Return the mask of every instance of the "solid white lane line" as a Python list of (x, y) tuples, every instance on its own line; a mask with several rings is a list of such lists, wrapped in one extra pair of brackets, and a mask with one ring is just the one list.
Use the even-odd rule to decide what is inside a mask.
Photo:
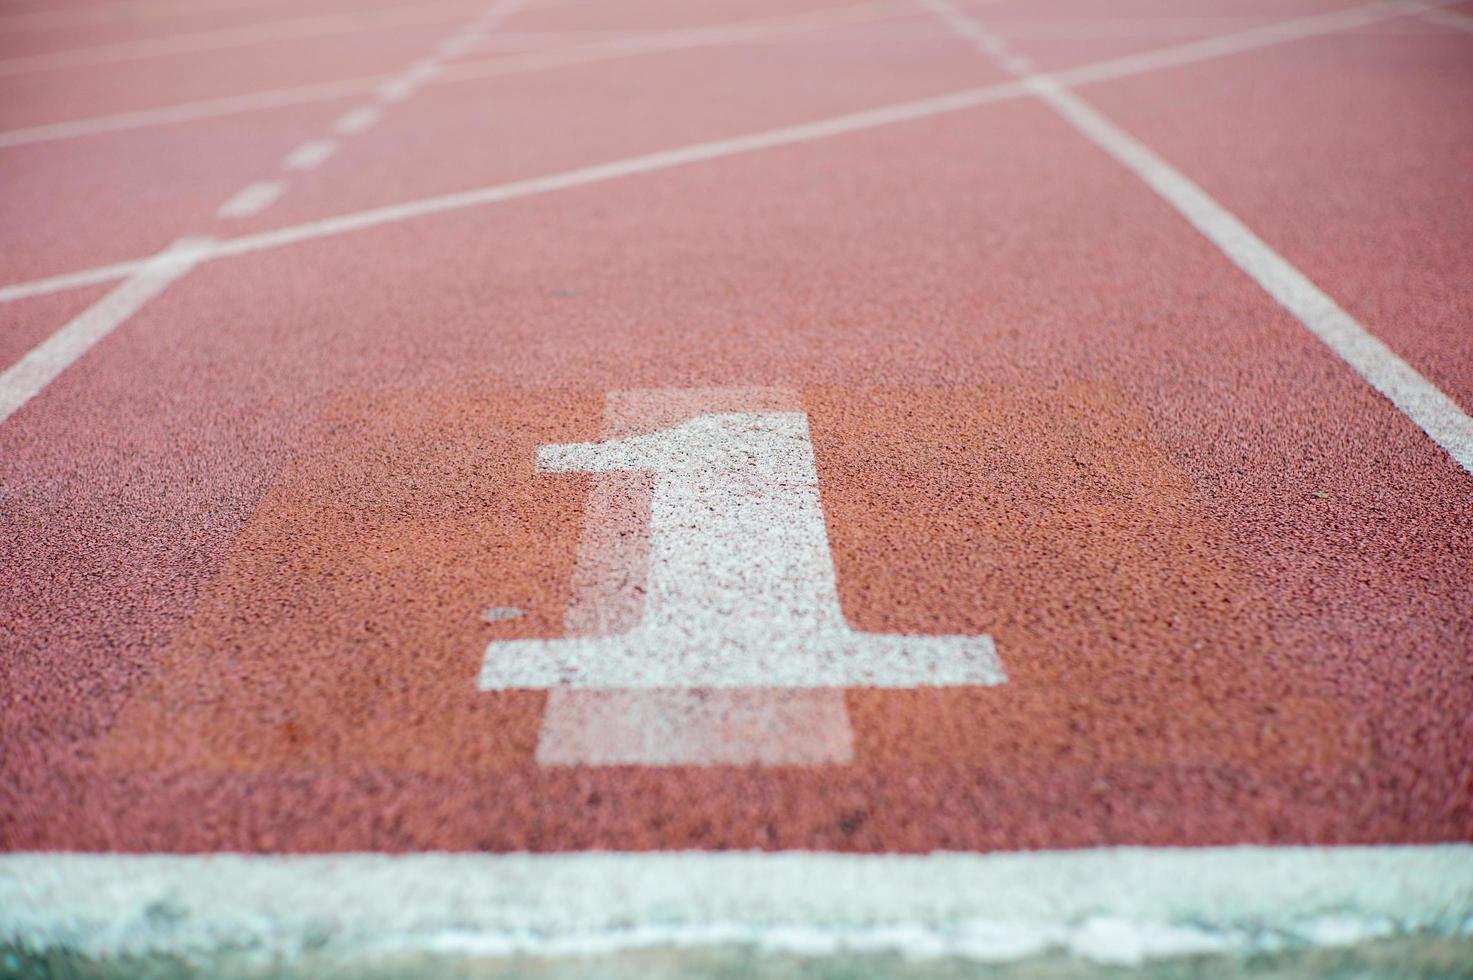
[(467, 6), (465, 0), (445, 0), (438, 3), (411, 3), (364, 13), (310, 16), (282, 22), (192, 32), (140, 40), (0, 59), (0, 76), (67, 69), (174, 55), (184, 55), (242, 47), (265, 43), (432, 24), (457, 19), (456, 14)]
[(338, 145), (333, 139), (316, 139), (303, 144), (291, 152), (284, 158), (282, 165), (287, 170), (308, 170), (316, 167), (333, 155)]
[(248, 112), (315, 103), (368, 93), (384, 79), (380, 76), (341, 80), (329, 83), (272, 90), (249, 94), (91, 117), (0, 132), (0, 148), (207, 119)]
[(234, 948), (290, 964), (310, 950), (314, 961), (413, 952), (479, 956), (595, 954), (654, 947), (687, 948), (731, 944), (802, 955), (865, 952), (1009, 962), (1056, 952), (1097, 962), (1131, 965), (1155, 958), (1329, 947), (1405, 935), (1468, 935), (1473, 928), (1473, 844), (1421, 846), (1132, 848), (994, 853), (854, 854), (802, 852), (685, 852), (518, 854), (151, 855), (40, 853), (0, 854), (0, 940), (26, 949), (102, 957), (164, 955), (187, 960)]
[[(1012, 53), (1001, 54), (1004, 67), (1021, 75), (1033, 94), (1153, 190), (1245, 273), (1446, 452), (1466, 471), (1473, 474), (1473, 420), (1461, 407), (1371, 333), (1293, 265), (1193, 181), (1071, 91), (1060, 76), (1035, 75)], [(974, 43), (994, 34), (950, 0), (919, 0), (920, 4)]]
[(191, 269), (206, 255), (211, 243), (209, 239), (187, 238), (178, 241), (156, 256), (144, 262), (134, 274), (0, 374), (0, 424), (5, 421), (65, 370), (150, 300)]
[(347, 112), (338, 119), (334, 125), (334, 131), (340, 134), (352, 134), (364, 131), (377, 123), (382, 117), (382, 110), (374, 106), (361, 106)]
[(275, 201), (285, 189), (285, 185), (280, 181), (258, 181), (244, 187), (217, 210), (216, 216), (220, 218), (248, 217), (256, 214)]
[[(692, 145), (560, 173), (370, 209), (224, 241), (214, 255), (238, 255), (420, 217), (670, 168), (769, 148), (800, 143), (963, 110), (1032, 95), (1032, 89), (1020, 80), (970, 88), (910, 102), (737, 137)], [(1376, 2), (1354, 10), (1302, 19), (1244, 33), (1091, 63), (1048, 76), (1067, 86), (1123, 78), (1342, 31), (1406, 13)], [(133, 273), (143, 262), (132, 260), (0, 287), (0, 303), (113, 280)]]
[(1035, 77), (1030, 82), (1038, 96), (1089, 138), (1147, 184), (1347, 364), (1438, 444), (1466, 471), (1473, 474), (1473, 419), (1440, 389), (1378, 339), (1288, 261), (1189, 178), (1053, 79)]

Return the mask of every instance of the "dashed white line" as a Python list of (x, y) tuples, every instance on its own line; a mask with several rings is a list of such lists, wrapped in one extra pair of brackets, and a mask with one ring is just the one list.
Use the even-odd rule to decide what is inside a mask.
[(376, 124), (382, 117), (382, 110), (374, 106), (360, 106), (345, 113), (334, 123), (334, 131), (340, 134), (352, 134), (364, 131)]
[(282, 164), (287, 170), (307, 170), (316, 167), (333, 155), (337, 148), (337, 142), (331, 139), (315, 139), (300, 145), (285, 157)]
[(426, 60), (413, 65), (406, 74), (406, 78), (411, 81), (417, 86), (422, 85), (440, 75), (443, 71), (443, 67), (438, 61)]
[(216, 216), (220, 218), (235, 218), (255, 215), (275, 201), (285, 189), (285, 185), (280, 181), (258, 181), (244, 187), (217, 210)]
[(479, 35), (467, 33), (447, 39), (439, 45), (438, 50), (441, 55), (449, 59), (458, 58), (470, 52), (482, 39)]
[(375, 94), (378, 99), (386, 103), (396, 103), (407, 99), (417, 85), (414, 81), (405, 76), (400, 76), (387, 80), (376, 88)]
[[(1003, 65), (1019, 73), (1031, 92), (1091, 141), (1144, 182), (1305, 327), (1443, 449), (1464, 470), (1473, 474), (1473, 420), (1460, 406), (1370, 332), (1292, 264), (1193, 181), (1071, 91), (1060, 76), (1037, 75), (1012, 67), (1019, 56), (1008, 54)], [(920, 4), (950, 25), (967, 27), (957, 33), (971, 39), (992, 33), (949, 0), (919, 0)]]
[(203, 238), (185, 238), (143, 263), (131, 276), (36, 347), (0, 375), (0, 424), (8, 419), (71, 365), (148, 302), (189, 271), (207, 254), (211, 241)]

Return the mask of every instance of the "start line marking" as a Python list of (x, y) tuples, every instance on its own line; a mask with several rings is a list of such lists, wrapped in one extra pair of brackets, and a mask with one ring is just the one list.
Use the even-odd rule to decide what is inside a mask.
[(316, 856), (35, 854), (0, 855), (0, 941), (33, 952), (62, 951), (93, 957), (146, 956), (200, 957), (224, 952), (287, 963), (296, 956), (361, 958), (407, 951), (470, 956), (586, 956), (634, 949), (736, 945), (799, 955), (889, 953), (1007, 962), (1060, 951), (1097, 962), (1131, 964), (1154, 958), (1337, 946), (1408, 934), (1473, 935), (1473, 844), (1372, 847), (1133, 848), (988, 854), (864, 855), (801, 852), (335, 855)]
[(604, 442), (543, 446), (537, 454), (538, 471), (594, 474), (562, 638), (494, 641), (487, 646), (479, 679), (480, 690), (549, 689), (537, 754), (542, 765), (821, 765), (853, 762), (853, 738), (843, 691), (849, 687), (890, 688), (1001, 684), (1006, 678), (990, 636), (917, 636), (860, 632), (847, 625), (841, 605), (808, 423), (796, 390), (758, 387), (613, 391), (606, 398)]

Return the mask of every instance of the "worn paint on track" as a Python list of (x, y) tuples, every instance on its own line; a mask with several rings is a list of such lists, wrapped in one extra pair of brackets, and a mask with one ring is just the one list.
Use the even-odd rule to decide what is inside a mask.
[[(6, 221), (0, 317), (0, 845), (17, 852), (810, 851), (871, 855), (1138, 846), (1447, 845), (1443, 884), (1464, 882), (1473, 816), (1473, 478), (1456, 440), (1473, 407), (1471, 130), (1456, 110), (1473, 90), (1473, 35), (1408, 6), (1262, 2), (1231, 11), (1135, 1), (1109, 16), (1080, 4), (787, 5), (731, 0), (695, 9), (652, 0), (465, 5), (447, 24), (253, 41), (208, 55), (175, 53), (32, 71), (29, 60), (136, 42), (142, 27), (68, 20), (7, 35), (7, 130), (347, 79), (378, 79), (339, 97), (0, 148)], [(680, 653), (656, 675), (589, 659), (646, 609), (645, 586), (683, 602)], [(1256, 260), (1271, 254), (1383, 347), (1329, 340)], [(660, 462), (599, 474), (587, 444), (663, 433)], [(873, 649), (964, 651), (971, 664), (921, 657), (888, 674), (835, 661), (875, 637)], [(1445, 431), (1363, 366), (1395, 361), (1439, 397)], [(754, 623), (780, 623), (815, 664), (772, 666)], [(226, 3), (209, 25), (181, 12), (178, 34), (272, 23)], [(596, 638), (540, 672), (495, 656), (565, 655), (565, 636)], [(186, 263), (150, 256), (205, 235)], [(567, 55), (625, 39), (620, 58)], [(649, 39), (711, 29), (698, 46)]]

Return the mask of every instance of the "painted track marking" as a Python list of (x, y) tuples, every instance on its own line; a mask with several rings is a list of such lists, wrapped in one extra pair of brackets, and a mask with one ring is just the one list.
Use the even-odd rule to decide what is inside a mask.
[[(963, 89), (909, 102), (624, 159), (565, 172), (420, 199), (322, 219), (223, 241), (213, 258), (240, 255), (402, 221), (714, 159), (836, 136), (1031, 96), (1032, 90), (1020, 80)], [(1076, 85), (1129, 77), (1354, 28), (1407, 14), (1377, 1), (1351, 10), (1290, 21), (1229, 35), (1091, 63), (1050, 75), (1065, 84)], [(132, 274), (145, 260), (130, 260), (0, 287), (0, 302), (7, 302), (120, 279)]]
[[(1050, 75), (970, 88), (932, 97), (724, 139), (695, 144), (555, 174), (405, 202), (220, 241), (197, 261), (237, 256), (394, 223), (752, 152), (811, 141), (956, 112), (992, 103), (1038, 94), (1036, 82), (1049, 80), (1065, 85), (1121, 78), (1354, 28), (1412, 12), (1375, 3), (1346, 11), (1300, 19), (1142, 54), (1109, 59)], [(0, 287), (0, 303), (131, 277), (149, 263), (142, 258)]]
[(314, 139), (299, 146), (288, 154), (283, 160), (282, 165), (287, 170), (307, 170), (315, 168), (332, 156), (337, 148), (337, 142), (331, 139)]
[[(209, 256), (213, 239), (188, 236), (154, 257), (134, 264), (125, 281), (26, 354), (0, 376), (0, 424), (2, 424), (72, 364), (167, 287)], [(259, 213), (280, 198), (287, 186), (282, 180), (249, 183), (216, 210), (217, 219), (245, 217)], [(301, 145), (283, 160), (283, 169), (302, 170), (313, 168), (331, 156), (338, 146), (335, 140), (319, 139)], [(478, 37), (518, 9), (524, 0), (498, 0), (455, 35)], [(439, 55), (417, 61), (400, 76), (407, 97), (427, 74), (426, 67), (445, 56)]]
[(412, 3), (371, 12), (367, 22), (363, 13), (306, 17), (287, 22), (199, 32), (9, 58), (0, 60), (0, 76), (68, 69), (181, 54), (215, 51), (277, 41), (390, 29), (455, 20), (454, 12), (464, 10), (465, 0), (448, 0), (433, 4)]
[(285, 191), (285, 184), (278, 180), (252, 182), (247, 185), (220, 206), (216, 213), (217, 218), (228, 218), (247, 217), (257, 214), (276, 200)]
[(207, 254), (210, 239), (186, 238), (178, 241), (146, 262), (127, 279), (0, 374), (0, 424), (6, 420), (70, 366), (150, 300), (164, 291), (170, 284), (186, 274)]
[[(703, 413), (670, 427), (605, 442), (544, 446), (538, 453), (539, 472), (649, 474), (653, 482), (647, 527), (648, 555), (643, 562), (643, 608), (635, 624), (608, 625), (601, 610), (589, 609), (592, 628), (564, 638), (493, 641), (487, 648), (479, 683), (481, 690), (768, 687), (817, 688), (994, 685), (1005, 679), (989, 636), (914, 636), (862, 633), (848, 626), (842, 615), (806, 414), (801, 411)], [(601, 572), (609, 563), (601, 555), (593, 558)], [(627, 567), (610, 572), (627, 578)]]
[(340, 134), (353, 134), (365, 131), (382, 119), (382, 110), (374, 106), (365, 105), (354, 108), (343, 114), (334, 124), (334, 131)]
[(550, 689), (535, 758), (543, 765), (812, 765), (852, 763), (854, 740), (842, 689), (997, 684), (1006, 679), (988, 636), (910, 636), (870, 634), (852, 630), (843, 617), (807, 421), (797, 391), (767, 388), (612, 391), (607, 397), (604, 442), (541, 447), (538, 470), (594, 473), (561, 639), (492, 641), (484, 650), (481, 690)]
[(883, 952), (1009, 962), (1061, 949), (1096, 962), (1132, 964), (1156, 957), (1328, 947), (1401, 934), (1466, 935), (1473, 929), (1473, 844), (1418, 846), (1133, 848), (979, 854), (874, 855), (791, 852), (676, 852), (535, 854), (149, 855), (43, 853), (0, 855), (0, 935), (23, 936), (32, 948), (68, 948), (97, 956), (210, 954), (223, 944), (290, 958), (306, 949), (367, 955), (413, 950), (474, 955), (588, 955), (628, 949), (742, 944), (791, 953)]
[[(830, 9), (822, 18), (786, 16), (734, 22), (716, 27), (663, 31), (456, 65), (431, 84), (445, 84), (738, 41), (758, 37), (820, 29), (833, 24), (893, 14), (892, 8), (860, 4)], [(371, 93), (392, 76), (372, 76), (78, 119), (0, 132), (0, 148), (152, 126), (180, 123), (221, 116), (312, 103)], [(1135, 73), (1124, 64), (1154, 56), (1165, 60), (1151, 68), (1162, 68), (1261, 47), (1262, 27), (1134, 55), (1101, 61), (1069, 70), (1072, 85)], [(1287, 32), (1285, 40), (1361, 25), (1361, 13), (1375, 14), (1374, 20), (1398, 14), (1376, 1), (1347, 11), (1284, 22), (1275, 26)], [(1086, 67), (1103, 73), (1099, 79), (1074, 77)], [(1358, 17), (1352, 23), (1334, 27), (1349, 13)]]
[(1071, 91), (1059, 76), (1034, 74), (1028, 61), (1009, 51), (1004, 41), (950, 0), (917, 0), (945, 23), (960, 37), (1022, 79), (1030, 92), (1154, 191), (1296, 319), (1437, 444), (1464, 470), (1473, 474), (1473, 420), (1441, 390), (1366, 329), (1300, 271), (1193, 181)]

